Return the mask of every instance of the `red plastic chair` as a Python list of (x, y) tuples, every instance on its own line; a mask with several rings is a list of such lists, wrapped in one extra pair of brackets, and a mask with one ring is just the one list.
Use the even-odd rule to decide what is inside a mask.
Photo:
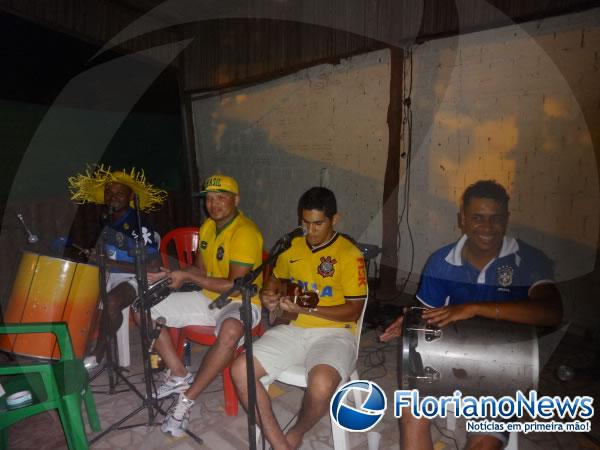
[(192, 264), (193, 264), (198, 245), (198, 233), (199, 229), (196, 227), (181, 227), (169, 231), (162, 239), (160, 245), (160, 252), (163, 266), (171, 269), (171, 265), (172, 259), (168, 253), (169, 245), (173, 241), (180, 269)]
[[(165, 267), (170, 268), (170, 259), (167, 253), (169, 242), (174, 241), (180, 267), (184, 267), (193, 263), (194, 256), (198, 245), (198, 228), (190, 227), (183, 227), (172, 230), (163, 237), (160, 248), (162, 260)], [(185, 326), (180, 329), (168, 328), (179, 358), (183, 356), (185, 340), (204, 345), (212, 345), (216, 342), (215, 327), (209, 326)], [(225, 411), (228, 416), (238, 416), (238, 398), (231, 378), (229, 365), (222, 371)], [(262, 336), (265, 327), (260, 322), (252, 331), (252, 336)], [(269, 274), (269, 270), (265, 267), (264, 277)], [(263, 261), (269, 254), (263, 251)], [(241, 352), (244, 348), (238, 348), (237, 353)]]

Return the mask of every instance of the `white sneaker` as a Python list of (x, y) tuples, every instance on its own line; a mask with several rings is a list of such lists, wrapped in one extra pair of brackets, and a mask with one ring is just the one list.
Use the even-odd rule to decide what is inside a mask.
[(94, 378), (103, 370), (104, 366), (104, 362), (102, 360), (99, 364), (96, 357), (92, 355), (91, 356), (85, 357), (83, 361), (84, 366), (87, 371), (90, 378)]
[(193, 382), (194, 378), (193, 374), (188, 372), (186, 376), (182, 377), (176, 376), (170, 376), (157, 388), (156, 393), (156, 398), (159, 399), (178, 393), (182, 393), (188, 390), (190, 386)]
[(170, 433), (173, 437), (179, 437), (183, 435), (188, 427), (191, 407), (194, 405), (195, 401), (189, 399), (182, 393), (180, 393), (178, 401), (169, 411), (161, 427), (161, 432), (168, 434)]
[(97, 367), (98, 367), (99, 364), (98, 364), (96, 356), (92, 355), (91, 355), (84, 358), (83, 361), (84, 366), (88, 372)]

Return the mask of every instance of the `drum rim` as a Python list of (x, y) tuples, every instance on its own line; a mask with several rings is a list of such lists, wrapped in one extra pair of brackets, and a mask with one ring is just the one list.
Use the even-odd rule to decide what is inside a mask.
[(40, 257), (44, 257), (49, 259), (67, 262), (72, 263), (78, 265), (83, 265), (97, 268), (98, 266), (94, 264), (83, 262), (79, 262), (72, 259), (61, 257), (53, 256), (41, 253), (36, 252), (31, 250), (21, 250), (22, 255), (23, 254), (30, 254), (34, 256)]
[[(404, 319), (402, 325), (402, 333), (400, 342), (401, 346), (400, 350), (401, 354), (398, 358), (398, 379), (400, 388), (405, 390), (414, 389), (422, 390), (422, 383), (412, 379), (410, 376), (409, 370), (412, 365), (410, 359), (412, 354), (410, 345), (412, 338), (416, 335), (420, 336), (424, 334), (422, 330), (407, 332), (408, 328), (417, 324), (415, 320), (415, 310), (426, 309), (420, 306), (404, 307)], [(529, 363), (528, 368), (531, 372), (530, 386), (526, 389), (537, 389), (539, 381), (540, 371), (540, 364), (539, 353), (540, 349), (539, 340), (535, 326), (531, 325), (515, 323), (506, 321), (506, 327), (512, 327), (514, 330), (520, 328), (522, 338), (508, 343), (511, 345), (521, 343), (525, 344), (523, 355), (529, 354)], [(476, 317), (468, 320), (469, 321), (483, 323), (487, 322), (500, 324), (505, 322), (480, 317)], [(438, 394), (441, 395), (450, 395), (450, 391), (446, 394)], [(445, 381), (440, 381), (441, 386)], [(501, 394), (489, 394), (498, 396)], [(527, 379), (526, 375), (523, 380)]]

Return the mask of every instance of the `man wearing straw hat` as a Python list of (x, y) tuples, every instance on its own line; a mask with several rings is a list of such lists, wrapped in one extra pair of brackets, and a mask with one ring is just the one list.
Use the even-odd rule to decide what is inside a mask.
[[(121, 311), (132, 304), (137, 294), (138, 285), (135, 275), (134, 259), (130, 252), (136, 245), (138, 225), (137, 215), (133, 207), (134, 194), (138, 196), (140, 209), (145, 212), (153, 210), (166, 199), (167, 193), (147, 183), (143, 171), (136, 171), (135, 167), (128, 171), (113, 171), (101, 165), (92, 171), (88, 170), (84, 173), (68, 178), (69, 187), (72, 194), (72, 199), (79, 203), (90, 203), (104, 204), (106, 209), (103, 215), (103, 230), (104, 248), (109, 264), (110, 271), (107, 281), (107, 305), (104, 305), (100, 320), (100, 329), (95, 349), (84, 360), (85, 367), (90, 371), (97, 368), (102, 360), (106, 351), (105, 332), (113, 335), (121, 326), (123, 319)], [(149, 266), (159, 267), (157, 234), (144, 220), (141, 227), (142, 236), (147, 252)], [(95, 258), (95, 250), (87, 252), (91, 259)], [(104, 323), (108, 324), (108, 329), (103, 328)]]

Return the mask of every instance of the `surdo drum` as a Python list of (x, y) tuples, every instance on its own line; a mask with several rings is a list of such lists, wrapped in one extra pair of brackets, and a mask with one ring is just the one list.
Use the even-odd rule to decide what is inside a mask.
[[(85, 351), (92, 320), (98, 303), (99, 287), (99, 274), (98, 267), (54, 257), (40, 255), (30, 252), (23, 252), (4, 317), (5, 323), (58, 322), (67, 322), (75, 356), (81, 358)], [(4, 335), (0, 337), (0, 350), (36, 357), (58, 359), (60, 356), (54, 335), (47, 333), (34, 333), (17, 335)]]
[(539, 371), (538, 343), (534, 327), (502, 321), (477, 318), (457, 322), (441, 329), (430, 326), (420, 317), (425, 308), (414, 307), (406, 309), (402, 329), (402, 346), (399, 358), (399, 381), (402, 389), (418, 389), (421, 395), (452, 395), (454, 391), (459, 390), (465, 395), (481, 396), (490, 395), (497, 397), (506, 395), (514, 396), (516, 390), (526, 391), (537, 386)]

